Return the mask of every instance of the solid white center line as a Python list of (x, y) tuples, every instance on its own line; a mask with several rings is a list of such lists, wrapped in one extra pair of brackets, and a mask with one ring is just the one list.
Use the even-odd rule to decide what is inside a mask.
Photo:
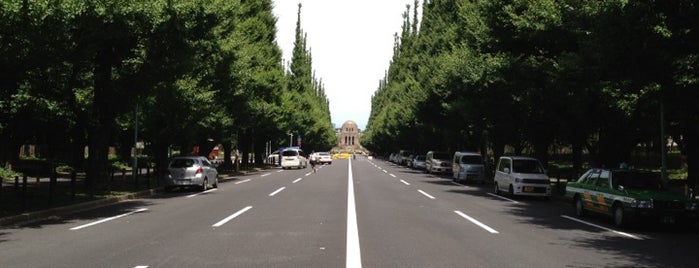
[(400, 181), (406, 185), (410, 185), (411, 184), (406, 181), (401, 179)]
[(271, 175), (271, 173), (264, 173), (266, 174), (262, 174), (261, 177), (265, 177)]
[(144, 265), (140, 265), (138, 266), (133, 267), (135, 268), (148, 268), (148, 266)]
[(493, 234), (498, 234), (499, 232), (488, 226), (465, 214), (463, 212), (456, 210), (454, 212), (459, 215), (475, 224)]
[(216, 188), (212, 188), (214, 189), (211, 189), (201, 192), (194, 194), (193, 194), (186, 196), (186, 198), (190, 198), (200, 195), (211, 192), (218, 190)]
[(275, 195), (285, 189), (287, 187), (282, 187), (273, 192), (269, 194), (270, 197)]
[(249, 207), (244, 208), (237, 212), (214, 224), (212, 227), (219, 227), (223, 225), (229, 221), (244, 213), (253, 207), (251, 206), (247, 206)]
[(148, 210), (147, 208), (142, 208), (135, 211), (130, 212), (115, 216), (107, 218), (97, 221), (87, 224), (71, 228), (69, 229), (72, 230), (77, 230), (91, 226), (109, 221), (140, 212)]
[(236, 184), (240, 184), (251, 181), (251, 179), (247, 179), (234, 183)]
[(515, 203), (519, 203), (519, 202), (502, 196), (491, 193), (488, 193), (488, 195), (492, 195), (491, 196), (499, 198), (505, 200)]
[(395, 175), (391, 173), (392, 174), (388, 174), (391, 176), (395, 178), (397, 177)]
[(620, 235), (639, 240), (643, 240), (643, 239), (637, 236), (627, 233), (619, 231), (614, 230), (609, 228), (598, 225), (588, 222), (579, 219), (564, 215), (561, 215), (561, 217), (574, 221), (581, 223), (598, 228), (604, 230), (615, 233)]
[(424, 195), (431, 199), (435, 199), (436, 198), (432, 196), (423, 191), (418, 189), (418, 193), (419, 192)]
[(302, 180), (302, 178), (297, 178), (297, 179), (292, 182), (292, 183), (296, 183)]
[(356, 208), (353, 183), (352, 160), (350, 160), (348, 166), (348, 186), (347, 209), (347, 213), (346, 253), (346, 267), (349, 268), (362, 267), (360, 246), (357, 221)]

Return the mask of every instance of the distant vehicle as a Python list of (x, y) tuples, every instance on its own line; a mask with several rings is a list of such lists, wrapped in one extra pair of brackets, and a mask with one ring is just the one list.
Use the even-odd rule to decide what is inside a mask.
[(494, 190), (496, 194), (506, 191), (511, 195), (538, 196), (548, 198), (551, 196), (551, 189), (550, 180), (540, 162), (535, 158), (519, 156), (502, 156), (498, 161), (494, 178), (495, 183)]
[(319, 164), (332, 164), (332, 155), (328, 152), (317, 152), (316, 154), (316, 158)]
[(591, 212), (613, 217), (614, 225), (621, 226), (642, 218), (650, 218), (666, 223), (689, 223), (696, 220), (699, 212), (699, 204), (688, 196), (674, 193), (666, 189), (658, 173), (637, 170), (619, 169), (590, 169), (574, 182), (569, 182), (566, 187), (566, 197), (572, 198), (575, 208), (575, 212), (579, 217)]
[(425, 155), (416, 155), (413, 159), (412, 161), (411, 168), (419, 170), (424, 170), (425, 168)]
[(279, 157), (280, 157), (279, 151), (276, 151), (272, 153), (267, 157), (267, 162), (269, 165), (278, 166), (280, 165)]
[(216, 169), (206, 157), (200, 156), (179, 156), (171, 159), (168, 165), (168, 175), (165, 177), (164, 186), (165, 191), (170, 191), (176, 187), (199, 187), (202, 191), (206, 191), (210, 185), (214, 188), (218, 188), (218, 173)]
[(483, 159), (480, 153), (474, 152), (455, 152), (452, 161), (452, 175), (454, 182), (481, 182), (481, 183), (485, 181), (485, 164)]
[(406, 150), (400, 150), (396, 159), (397, 160), (397, 164), (401, 165), (406, 166), (409, 160), (410, 161), (411, 159), (411, 155), (413, 155), (414, 154), (410, 151)]
[(389, 157), (389, 162), (393, 162), (392, 163), (398, 164), (399, 160), (398, 161), (399, 155), (398, 153), (391, 153)]
[(308, 163), (307, 158), (303, 156), (303, 150), (294, 148), (289, 148), (283, 150), (281, 154), (281, 165), (283, 169), (295, 167), (299, 169), (307, 167)]
[(452, 162), (451, 164), (452, 155), (446, 152), (430, 151), (426, 155), (426, 169), (428, 173), (452, 173)]

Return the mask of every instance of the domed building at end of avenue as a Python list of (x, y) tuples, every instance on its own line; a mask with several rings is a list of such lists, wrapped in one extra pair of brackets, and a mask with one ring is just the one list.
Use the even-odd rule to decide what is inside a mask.
[(352, 120), (348, 120), (338, 129), (336, 129), (338, 140), (338, 145), (332, 150), (338, 152), (357, 152), (364, 151), (364, 149), (361, 145), (361, 131), (356, 123)]

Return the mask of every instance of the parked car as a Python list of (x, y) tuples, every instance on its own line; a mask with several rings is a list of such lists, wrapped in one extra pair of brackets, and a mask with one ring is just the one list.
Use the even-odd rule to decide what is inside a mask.
[(415, 155), (414, 154), (410, 154), (408, 157), (408, 160), (405, 161), (405, 166), (411, 168), (413, 167), (413, 159), (415, 159)]
[(548, 198), (552, 195), (550, 180), (546, 173), (546, 171), (538, 160), (532, 157), (514, 156), (502, 156), (498, 161), (494, 178), (495, 186), (494, 184), (495, 193), (499, 194), (504, 191), (512, 195), (537, 196)]
[(267, 156), (267, 164), (275, 166), (279, 166), (280, 165), (279, 156), (280, 156), (279, 151), (276, 151)]
[(411, 168), (419, 170), (424, 170), (425, 168), (425, 155), (416, 155), (411, 162)]
[(429, 151), (426, 155), (426, 169), (428, 173), (452, 173), (452, 165), (451, 161), (452, 157), (451, 153), (434, 151)]
[(294, 148), (290, 148), (282, 151), (281, 165), (283, 169), (295, 167), (299, 169), (307, 167), (308, 163), (307, 158), (303, 156), (303, 150)]
[(658, 173), (637, 170), (619, 169), (603, 169), (595, 168), (587, 171), (577, 181), (568, 183), (566, 187), (566, 197), (571, 198), (575, 207), (575, 211), (578, 216), (582, 216), (590, 212), (611, 216), (616, 226), (621, 226), (641, 218), (653, 218), (665, 223), (689, 222), (696, 219), (699, 209), (699, 205), (695, 199), (669, 191), (665, 186)]
[(389, 162), (391, 162), (395, 164), (398, 164), (399, 161), (398, 160), (399, 154), (397, 153), (391, 153), (389, 157)]
[(407, 150), (400, 150), (397, 157), (397, 164), (405, 166), (407, 166), (408, 162), (413, 159), (410, 157), (414, 154), (413, 153)]
[(319, 164), (332, 164), (332, 155), (328, 152), (319, 152), (317, 153), (316, 154), (316, 158)]
[(480, 153), (474, 152), (455, 152), (452, 161), (452, 175), (454, 182), (479, 182), (483, 183), (485, 180), (485, 163)]
[(168, 173), (164, 181), (164, 187), (165, 191), (170, 191), (176, 187), (198, 187), (203, 191), (207, 190), (210, 184), (214, 188), (218, 188), (218, 173), (216, 169), (206, 157), (200, 156), (178, 156), (171, 159), (168, 165)]

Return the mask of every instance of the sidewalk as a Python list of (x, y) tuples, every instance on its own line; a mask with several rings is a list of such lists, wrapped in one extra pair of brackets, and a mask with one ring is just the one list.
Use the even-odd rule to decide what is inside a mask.
[[(154, 178), (149, 181), (141, 177), (137, 186), (128, 173), (123, 176), (116, 176), (111, 185), (111, 192), (91, 196), (86, 193), (83, 184), (83, 179), (77, 179), (73, 183), (70, 178), (57, 178), (54, 188), (54, 195), (50, 196), (50, 178), (27, 178), (26, 189), (23, 189), (23, 178), (18, 178), (19, 185), (15, 185), (15, 179), (3, 179), (0, 191), (0, 229), (15, 226), (26, 224), (54, 217), (63, 217), (70, 214), (98, 208), (129, 200), (137, 199), (155, 195), (163, 191), (161, 186), (157, 184)], [(219, 182), (225, 183), (227, 181), (233, 180), (237, 177), (260, 171), (261, 169), (256, 168), (251, 170), (223, 174), (219, 174)], [(72, 194), (75, 188), (75, 195)], [(150, 183), (150, 188), (146, 186)]]

